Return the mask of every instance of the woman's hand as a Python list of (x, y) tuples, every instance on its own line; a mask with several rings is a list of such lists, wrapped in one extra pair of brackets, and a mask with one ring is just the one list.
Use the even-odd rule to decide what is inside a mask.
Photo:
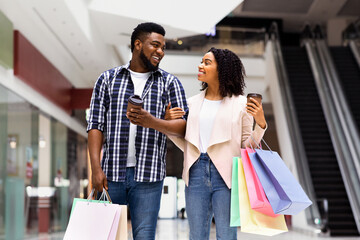
[(250, 101), (252, 101), (251, 103), (247, 103), (247, 108), (246, 106), (247, 112), (253, 116), (255, 121), (261, 128), (265, 129), (266, 125), (266, 122), (262, 105), (255, 99), (251, 97), (250, 96)]
[(172, 108), (170, 109), (171, 104), (170, 102), (166, 108), (165, 116), (164, 119), (166, 120), (170, 120), (179, 119), (186, 113), (179, 107)]

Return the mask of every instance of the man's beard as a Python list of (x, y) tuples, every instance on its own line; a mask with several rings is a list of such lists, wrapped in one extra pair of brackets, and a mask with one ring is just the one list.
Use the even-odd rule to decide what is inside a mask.
[(145, 56), (143, 50), (141, 50), (140, 54), (140, 58), (142, 61), (146, 69), (150, 71), (154, 71), (158, 70), (158, 65), (160, 64), (158, 64), (155, 66), (151, 63), (149, 59)]

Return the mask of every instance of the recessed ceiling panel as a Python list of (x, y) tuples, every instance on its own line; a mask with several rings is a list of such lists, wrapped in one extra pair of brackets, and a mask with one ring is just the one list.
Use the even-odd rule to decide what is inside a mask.
[[(157, 22), (170, 30), (169, 33), (170, 37), (182, 36), (182, 32), (186, 33), (186, 32), (195, 34), (204, 33), (208, 31), (225, 16), (243, 1), (241, 0), (228, 0), (224, 1), (212, 0), (188, 0), (176, 1), (160, 0), (156, 1), (140, 0), (125, 1), (111, 0), (93, 0), (90, 5), (90, 10), (116, 15), (123, 18)], [(123, 22), (122, 26), (128, 29), (129, 34), (135, 26), (126, 24), (128, 22)], [(114, 26), (106, 26), (110, 29)]]
[(306, 14), (311, 6), (313, 2), (313, 0), (286, 0), (288, 1), (280, 0), (245, 0), (243, 4), (243, 12), (251, 12), (278, 13), (301, 14)]
[(355, 16), (359, 17), (360, 15), (360, 1), (358, 0), (348, 0), (344, 6), (343, 7), (338, 14), (338, 16)]

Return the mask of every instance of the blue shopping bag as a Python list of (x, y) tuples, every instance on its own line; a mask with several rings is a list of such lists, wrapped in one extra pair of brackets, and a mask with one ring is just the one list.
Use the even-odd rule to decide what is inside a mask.
[(249, 156), (269, 201), (275, 213), (278, 214), (295, 215), (312, 204), (311, 200), (308, 197), (297, 180), (295, 178), (291, 172), (287, 167), (277, 152), (269, 150), (255, 149), (256, 153), (249, 153)]

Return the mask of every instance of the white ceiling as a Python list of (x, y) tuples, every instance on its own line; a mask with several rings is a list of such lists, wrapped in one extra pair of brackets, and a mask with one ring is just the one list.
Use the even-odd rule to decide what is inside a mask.
[(179, 1), (159, 0), (155, 1), (141, 0), (122, 1), (114, 0), (0, 0), (0, 10), (14, 23), (14, 28), (20, 31), (46, 58), (50, 60), (76, 88), (86, 88), (93, 87), (95, 81), (102, 71), (123, 64), (129, 60), (130, 53), (128, 47), (132, 30), (140, 23), (146, 21), (156, 22), (164, 26), (167, 32), (166, 38), (178, 38), (198, 34), (204, 34), (243, 1), (241, 0), (227, 0), (223, 2), (216, 0), (185, 0)]
[(306, 22), (312, 22), (323, 23), (332, 18), (356, 18), (360, 16), (360, 0), (244, 0), (228, 0), (224, 1), (214, 0), (184, 0), (180, 1), (162, 0), (153, 1), (145, 0), (43, 0), (0, 0), (0, 10), (14, 23), (14, 28), (20, 31), (46, 58), (50, 60), (76, 88), (91, 88), (102, 71), (126, 63), (130, 57), (130, 52), (128, 47), (133, 29), (138, 23), (146, 21), (154, 21), (164, 26), (167, 32), (166, 37), (173, 39), (205, 33), (227, 15), (245, 17), (278, 18), (283, 19), (284, 31), (299, 31)]

